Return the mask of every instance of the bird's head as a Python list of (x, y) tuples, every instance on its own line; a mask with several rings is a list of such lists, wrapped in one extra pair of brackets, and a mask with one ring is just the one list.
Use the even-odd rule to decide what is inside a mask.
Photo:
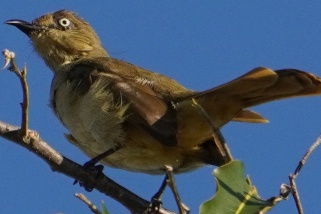
[(26, 34), (30, 39), (37, 53), (43, 58), (46, 63), (53, 71), (57, 70), (59, 66), (81, 59), (91, 57), (108, 57), (108, 54), (102, 46), (99, 38), (93, 29), (89, 24), (72, 12), (64, 10), (60, 10), (53, 13), (49, 13), (35, 19), (31, 23), (22, 20), (14, 19), (6, 21), (5, 24), (13, 25)]

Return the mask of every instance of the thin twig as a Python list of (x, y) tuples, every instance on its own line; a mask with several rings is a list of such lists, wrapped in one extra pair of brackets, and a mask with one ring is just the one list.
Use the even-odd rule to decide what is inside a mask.
[(311, 146), (300, 161), (297, 167), (296, 168), (295, 172), (293, 176), (295, 177), (293, 178), (296, 178), (298, 174), (306, 162), (307, 160), (315, 149), (321, 144), (321, 134), (317, 139)]
[(179, 209), (179, 213), (182, 214), (186, 214), (190, 213), (190, 209), (185, 205), (182, 203), (176, 187), (176, 186), (173, 174), (173, 168), (171, 166), (167, 166), (166, 164), (165, 168), (167, 177), (168, 178), (167, 183), (168, 185), (171, 189), (178, 207)]
[(303, 214), (304, 213), (303, 210), (302, 204), (300, 200), (299, 193), (298, 193), (295, 181), (295, 177), (291, 174), (290, 173), (289, 178), (293, 197), (295, 201), (296, 206), (299, 214)]
[(321, 143), (321, 134), (314, 143), (313, 143), (305, 154), (300, 161), (295, 170), (294, 174), (290, 174), (289, 177), (292, 195), (295, 201), (296, 206), (299, 214), (303, 214), (303, 208), (299, 195), (295, 181), (296, 178), (298, 177), (299, 173), (305, 164), (307, 160), (310, 156)]
[[(23, 101), (21, 105), (22, 111), (22, 115), (21, 132), (22, 136), (27, 136), (28, 127), (29, 117), (28, 119), (29, 103), (29, 90), (26, 77), (27, 71), (27, 69), (25, 65), (22, 71), (21, 70), (21, 75), (20, 82), (22, 87), (23, 93)], [(15, 59), (11, 60), (14, 61), (14, 60)]]
[(16, 74), (18, 77), (20, 81), (22, 89), (23, 100), (21, 104), (22, 112), (21, 130), (21, 135), (25, 138), (27, 137), (28, 125), (28, 120), (29, 100), (29, 93), (27, 81), (26, 77), (27, 73), (27, 69), (25, 65), (23, 69), (24, 70), (20, 70), (17, 65), (15, 61), (15, 53), (6, 49), (1, 53), (4, 55), (5, 59), (5, 64), (3, 68), (2, 69), (6, 68), (9, 64), (8, 70)]
[(200, 104), (193, 98), (192, 101), (193, 106), (197, 107), (200, 111), (204, 117), (211, 126), (212, 128), (214, 141), (219, 150), (221, 154), (227, 162), (233, 160), (232, 154), (231, 154), (226, 142), (219, 128), (217, 128), (212, 119)]
[(102, 212), (96, 207), (98, 206), (96, 206), (84, 195), (80, 193), (76, 193), (75, 196), (87, 205), (92, 212), (92, 213), (97, 214), (102, 214)]

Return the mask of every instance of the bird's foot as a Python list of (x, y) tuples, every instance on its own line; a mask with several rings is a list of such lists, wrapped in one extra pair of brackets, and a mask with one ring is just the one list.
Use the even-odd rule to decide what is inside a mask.
[[(97, 180), (97, 178), (103, 174), (102, 172), (104, 167), (102, 166), (104, 165), (96, 165), (98, 162), (112, 154), (117, 151), (121, 148), (121, 146), (117, 146), (113, 148), (112, 148), (93, 158), (84, 164), (84, 166), (86, 169), (90, 174), (94, 174), (96, 179), (95, 180)], [(96, 186), (96, 182), (89, 182), (83, 183), (85, 182), (79, 182), (78, 180), (74, 180), (74, 185), (78, 183), (79, 183), (81, 187), (84, 187), (86, 191), (92, 191), (95, 186)]]
[(97, 179), (102, 175), (104, 174), (102, 173), (104, 166), (102, 165), (93, 165), (91, 161), (89, 161), (85, 163), (84, 166), (86, 170), (89, 174), (94, 175), (95, 179), (89, 182), (90, 181), (85, 182), (81, 182), (77, 180), (75, 180), (73, 184), (75, 185), (75, 184), (79, 183), (79, 184), (82, 188), (83, 186), (86, 191), (90, 192), (95, 188)]

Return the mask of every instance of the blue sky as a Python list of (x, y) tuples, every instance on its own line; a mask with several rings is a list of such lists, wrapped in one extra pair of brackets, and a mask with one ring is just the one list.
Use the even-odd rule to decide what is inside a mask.
[[(13, 18), (30, 20), (43, 14), (61, 9), (68, 9), (76, 12), (94, 27), (111, 56), (172, 77), (187, 87), (196, 90), (204, 90), (226, 82), (258, 66), (265, 66), (273, 69), (288, 68), (296, 68), (308, 71), (321, 76), (321, 2), (285, 1), (246, 1), (237, 4), (230, 1), (142, 1), (98, 1), (94, 2), (65, 0), (47, 1), (34, 0), (32, 4), (28, 1), (13, 0), (1, 2), (0, 23)], [(239, 123), (230, 123), (222, 129), (234, 158), (242, 160), (245, 164), (247, 173), (263, 198), (268, 198), (278, 194), (280, 183), (288, 183), (288, 176), (295, 168), (302, 155), (321, 132), (321, 97), (286, 100), (263, 105), (253, 108), (270, 120), (269, 124), (258, 125)], [(1, 213), (18, 213), (22, 210), (26, 213), (89, 213), (87, 207), (75, 198), (72, 194), (86, 191), (72, 184), (73, 180), (63, 175), (51, 171), (47, 165), (31, 153), (5, 140), (0, 139), (0, 165)], [(89, 159), (63, 138), (63, 133), (67, 132), (54, 116), (48, 106), (50, 84), (52, 73), (34, 52), (26, 36), (13, 27), (2, 25), (0, 29), (0, 50), (7, 48), (16, 52), (17, 63), (21, 66), (27, 64), (31, 100), (30, 113), (30, 128), (39, 131), (41, 137), (64, 155), (82, 164)], [(211, 197), (216, 188), (212, 174), (213, 167), (205, 167), (193, 172), (176, 176), (177, 184), (183, 201), (196, 213), (201, 202)], [(321, 210), (320, 171), (321, 153), (320, 148), (312, 155), (297, 180), (298, 189), (306, 213), (317, 213)], [(0, 91), (1, 95), (0, 120), (16, 125), (20, 124), (20, 110), (21, 92), (18, 80), (14, 75), (6, 71), (0, 71)], [(146, 199), (153, 195), (161, 182), (162, 177), (129, 172), (105, 167), (105, 174)], [(97, 192), (85, 193), (97, 206), (102, 199), (111, 213), (128, 213), (125, 209), (115, 201)], [(270, 213), (296, 213), (294, 202), (292, 198), (277, 205)], [(176, 210), (171, 193), (167, 191), (164, 197), (165, 206)]]

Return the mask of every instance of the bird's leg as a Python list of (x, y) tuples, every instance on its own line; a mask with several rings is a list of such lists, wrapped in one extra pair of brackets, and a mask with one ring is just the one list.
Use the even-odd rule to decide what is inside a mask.
[(163, 193), (166, 188), (168, 180), (168, 175), (166, 174), (159, 189), (153, 196), (151, 199), (151, 202), (150, 207), (151, 213), (152, 213), (159, 210), (162, 203), (161, 198), (161, 197)]
[(110, 149), (95, 157), (90, 160), (83, 165), (86, 167), (91, 167), (95, 166), (98, 162), (112, 154), (119, 150), (121, 147), (122, 146), (117, 146), (115, 147)]
[(188, 214), (190, 213), (190, 209), (186, 205), (182, 203), (176, 187), (174, 178), (173, 169), (171, 166), (165, 166), (167, 178), (168, 178), (167, 183), (167, 184), (170, 188), (171, 189), (177, 204), (179, 211), (180, 214)]
[[(97, 165), (96, 164), (103, 159), (114, 153), (120, 149), (121, 147), (122, 146), (117, 146), (115, 147), (110, 149), (95, 157), (90, 160), (84, 164), (84, 167), (91, 173), (97, 174), (96, 175), (97, 179), (102, 173), (104, 167), (101, 164)], [(80, 186), (85, 188), (86, 191), (92, 191), (95, 186), (95, 184), (83, 183), (79, 182)], [(78, 183), (78, 180), (75, 180), (73, 184), (75, 184), (74, 185)]]
[(170, 187), (174, 195), (176, 202), (178, 206), (179, 212), (181, 214), (188, 214), (190, 211), (190, 209), (185, 205), (181, 202), (175, 183), (173, 173), (173, 168), (170, 166), (165, 165), (166, 173), (166, 174), (162, 183), (159, 189), (153, 197), (152, 196), (151, 203), (149, 213), (157, 213), (162, 203), (161, 201), (161, 197), (167, 185)]

